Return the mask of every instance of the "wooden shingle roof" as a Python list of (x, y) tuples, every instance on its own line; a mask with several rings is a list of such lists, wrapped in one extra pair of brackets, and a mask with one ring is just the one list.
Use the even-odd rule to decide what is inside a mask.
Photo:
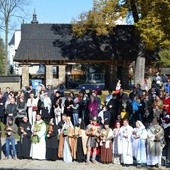
[(104, 36), (98, 37), (88, 34), (80, 38), (73, 36), (72, 28), (72, 24), (39, 24), (33, 23), (35, 24), (21, 24), (21, 41), (18, 48), (15, 56), (13, 61), (24, 62), (57, 62), (63, 62), (72, 60), (73, 61), (95, 61), (93, 62), (100, 61), (108, 61), (108, 62), (117, 60), (119, 62), (133, 60), (137, 57), (139, 46), (139, 37), (135, 30), (135, 27), (126, 25), (118, 26), (113, 30), (113, 35)]
[[(53, 28), (53, 24), (22, 24), (21, 27), (21, 41), (17, 50), (16, 54), (14, 58), (15, 61), (27, 61), (42, 60), (40, 61), (47, 60), (64, 60), (67, 58), (63, 58), (61, 52), (60, 48), (59, 48), (53, 45), (57, 38), (58, 40), (59, 38), (62, 42), (63, 37), (65, 42), (66, 38), (69, 41), (72, 37), (72, 35), (66, 34), (66, 36), (62, 37), (62, 35), (55, 33), (54, 32), (52, 28)], [(67, 30), (66, 32), (68, 32), (70, 29), (71, 31), (71, 25), (67, 24), (61, 24), (61, 26)]]

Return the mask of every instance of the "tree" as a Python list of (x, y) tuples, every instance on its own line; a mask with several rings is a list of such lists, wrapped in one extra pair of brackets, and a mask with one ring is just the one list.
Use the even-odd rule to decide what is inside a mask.
[(4, 44), (2, 39), (0, 39), (0, 75), (3, 75), (5, 70), (4, 69), (4, 53), (5, 55), (4, 50)]
[[(129, 60), (134, 61), (138, 53), (139, 36), (136, 33), (134, 26), (125, 26), (121, 25), (114, 28), (111, 34), (104, 36), (98, 36), (93, 33), (89, 32), (80, 37), (74, 36), (71, 25), (53, 24), (51, 29), (58, 38), (53, 42), (53, 46), (59, 48), (62, 54), (62, 56), (70, 60), (81, 62), (83, 60), (94, 65), (97, 61), (105, 61), (108, 63), (102, 63), (103, 66), (105, 66), (106, 81), (105, 88), (115, 88), (116, 81), (117, 81), (116, 77), (121, 77), (120, 74), (125, 75), (122, 71), (118, 76), (116, 69), (117, 70), (113, 64), (115, 60), (123, 61), (125, 66), (123, 71), (127, 68), (126, 72), (128, 72), (128, 65), (126, 61)], [(128, 80), (123, 79), (126, 77), (121, 76), (123, 84), (122, 88), (123, 87), (127, 88), (128, 84)], [(92, 62), (93, 59), (93, 64)]]
[(159, 55), (161, 59), (158, 64), (159, 64), (164, 67), (170, 67), (170, 50), (169, 49), (165, 49), (161, 51), (160, 50)]
[(81, 14), (77, 21), (73, 21), (73, 30), (78, 36), (82, 36), (86, 32), (92, 32), (98, 35), (105, 35), (111, 32), (113, 28), (116, 24), (116, 20), (122, 17), (123, 18), (127, 13), (127, 11), (132, 13), (132, 16), (134, 20), (136, 28), (138, 29), (141, 38), (141, 42), (139, 46), (138, 54), (136, 59), (135, 76), (135, 84), (139, 83), (143, 87), (144, 83), (145, 67), (145, 58), (147, 50), (152, 51), (163, 48), (169, 46), (170, 42), (170, 37), (169, 33), (170, 29), (170, 4), (169, 0), (127, 0), (121, 1), (105, 0), (94, 0), (94, 8), (90, 11), (85, 14)]
[(13, 18), (22, 19), (24, 18), (22, 16), (24, 12), (24, 7), (28, 5), (29, 4), (29, 0), (0, 0), (0, 17), (2, 22), (1, 25), (1, 29), (3, 29), (5, 33), (5, 66), (5, 75), (7, 75), (8, 67), (8, 36), (10, 31), (10, 27), (12, 23), (11, 23)]
[(129, 6), (129, 10), (133, 11), (132, 12), (136, 27), (137, 27), (140, 33), (141, 39), (142, 40), (141, 45), (141, 49), (138, 56), (136, 60), (135, 75), (135, 83), (139, 83), (143, 86), (144, 75), (145, 71), (145, 55), (146, 57), (144, 50), (158, 51), (160, 51), (156, 49), (167, 48), (170, 44), (170, 38), (169, 34), (170, 28), (170, 2), (167, 0), (151, 0), (153, 1), (145, 0), (131, 0), (126, 2)]

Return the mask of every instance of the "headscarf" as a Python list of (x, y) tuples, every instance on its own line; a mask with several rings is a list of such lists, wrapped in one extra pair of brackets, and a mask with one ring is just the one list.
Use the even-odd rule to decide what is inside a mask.
[(145, 127), (143, 123), (139, 120), (136, 121), (139, 123), (140, 127), (140, 129), (145, 129)]

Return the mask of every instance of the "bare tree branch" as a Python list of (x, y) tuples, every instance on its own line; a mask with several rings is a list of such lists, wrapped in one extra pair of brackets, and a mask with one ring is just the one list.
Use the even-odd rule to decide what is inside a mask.
[[(30, 0), (0, 0), (0, 17), (3, 19), (0, 21), (3, 21), (1, 25), (0, 24), (0, 29), (4, 30), (5, 32), (5, 56), (6, 54), (5, 61), (5, 73), (7, 76), (8, 64), (8, 35), (10, 31), (10, 30), (14, 29), (15, 23), (11, 27), (11, 24), (13, 20), (13, 18), (22, 19), (23, 21), (23, 14), (25, 14), (25, 12), (24, 7), (28, 6), (30, 2)], [(20, 13), (21, 11), (21, 15)]]

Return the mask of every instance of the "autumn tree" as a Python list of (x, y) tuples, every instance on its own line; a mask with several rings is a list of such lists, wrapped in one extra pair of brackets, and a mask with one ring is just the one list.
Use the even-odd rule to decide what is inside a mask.
[(144, 76), (145, 72), (145, 52), (146, 50), (155, 51), (155, 50), (159, 52), (161, 50), (170, 46), (170, 37), (169, 33), (170, 29), (170, 2), (167, 0), (151, 0), (153, 1), (145, 0), (131, 0), (126, 2), (129, 10), (132, 11), (133, 16), (135, 24), (135, 25), (139, 31), (141, 38), (141, 48), (139, 52), (139, 54), (136, 60), (135, 75), (135, 83), (139, 83), (143, 85)]
[(116, 21), (120, 19), (120, 18), (124, 18), (127, 14), (127, 12), (131, 12), (135, 25), (139, 32), (141, 38), (141, 42), (139, 46), (138, 54), (136, 59), (135, 76), (135, 84), (139, 83), (143, 87), (144, 83), (145, 67), (145, 58), (147, 50), (152, 51), (158, 50), (165, 48), (169, 46), (170, 38), (170, 33), (169, 35), (170, 27), (170, 4), (169, 0), (126, 0), (122, 1), (116, 0), (118, 1), (108, 0), (94, 0), (94, 5), (93, 9), (86, 13), (80, 15), (80, 16), (77, 20), (73, 21), (73, 30), (78, 36), (82, 36), (84, 33), (91, 32), (97, 35), (105, 35), (110, 33), (116, 25)]
[(8, 69), (8, 38), (10, 30), (11, 29), (15, 26), (11, 23), (15, 23), (12, 21), (15, 19), (23, 20), (23, 15), (25, 15), (25, 12), (24, 7), (25, 7), (29, 4), (29, 0), (0, 0), (0, 14), (1, 22), (2, 22), (0, 26), (4, 31), (5, 33), (5, 61), (4, 65), (5, 69), (5, 75), (7, 75)]

